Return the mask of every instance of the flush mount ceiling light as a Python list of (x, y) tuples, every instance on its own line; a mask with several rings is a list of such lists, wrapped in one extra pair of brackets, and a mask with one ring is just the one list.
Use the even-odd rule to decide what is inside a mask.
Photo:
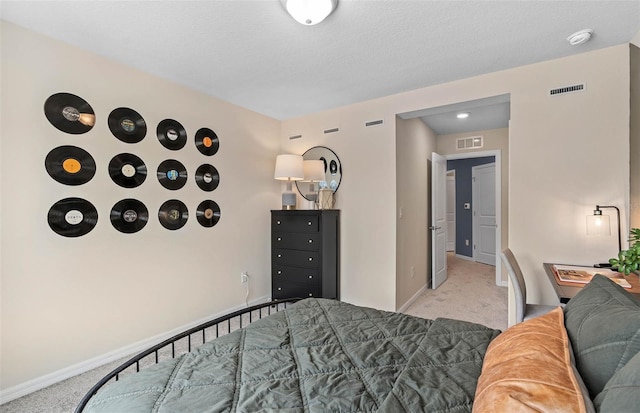
[(337, 6), (338, 0), (281, 0), (282, 4), (289, 14), (298, 22), (304, 25), (314, 25), (321, 22), (334, 11)]
[(470, 115), (470, 113), (468, 112), (462, 112), (460, 113), (459, 113), (455, 116), (459, 119), (465, 119), (469, 117)]
[(570, 35), (567, 39), (568, 42), (572, 45), (578, 45), (587, 42), (591, 37), (593, 33), (593, 29), (585, 29), (576, 32)]

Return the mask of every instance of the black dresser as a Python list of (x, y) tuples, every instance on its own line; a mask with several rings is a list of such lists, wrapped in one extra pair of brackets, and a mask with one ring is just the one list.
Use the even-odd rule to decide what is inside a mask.
[(272, 242), (272, 299), (319, 297), (326, 298), (339, 299), (339, 210), (271, 210)]

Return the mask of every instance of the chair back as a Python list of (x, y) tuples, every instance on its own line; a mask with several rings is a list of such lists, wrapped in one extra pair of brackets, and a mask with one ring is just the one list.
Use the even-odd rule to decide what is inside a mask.
[(513, 288), (515, 294), (516, 314), (516, 323), (519, 323), (523, 321), (526, 308), (526, 287), (524, 278), (521, 270), (515, 257), (510, 249), (506, 248), (500, 254), (502, 260), (507, 269)]

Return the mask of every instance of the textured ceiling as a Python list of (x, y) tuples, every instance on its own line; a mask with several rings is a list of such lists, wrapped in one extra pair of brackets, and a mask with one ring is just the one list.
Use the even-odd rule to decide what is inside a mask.
[[(294, 21), (284, 10), (279, 0), (241, 1), (3, 1), (0, 7), (1, 18), (52, 37), (277, 119), (287, 119), (323, 110), (431, 85), (629, 42), (640, 30), (640, 0), (616, 1), (496, 1), (341, 0), (335, 12), (318, 26), (303, 26)], [(570, 34), (586, 27), (596, 31), (591, 41), (579, 46), (570, 46), (565, 38)]]

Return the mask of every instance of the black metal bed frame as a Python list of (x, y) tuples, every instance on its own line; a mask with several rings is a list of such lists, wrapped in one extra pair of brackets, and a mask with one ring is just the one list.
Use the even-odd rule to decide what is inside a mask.
[[(122, 364), (105, 376), (89, 390), (81, 400), (74, 412), (82, 413), (91, 398), (105, 385), (112, 381), (118, 381), (122, 372), (130, 371), (135, 364), (135, 372), (139, 372), (141, 368), (141, 362), (154, 354), (154, 360), (143, 367), (154, 365), (163, 360), (174, 358), (179, 355), (189, 352), (194, 348), (198, 347), (207, 342), (206, 330), (215, 328), (215, 337), (209, 337), (209, 340), (228, 334), (243, 327), (243, 320), (250, 322), (256, 320), (286, 309), (288, 304), (296, 302), (297, 298), (273, 301), (245, 308), (204, 323), (180, 333), (150, 348), (139, 353)], [(176, 354), (176, 343), (186, 338), (187, 350)], [(192, 340), (192, 335), (202, 333), (202, 342), (194, 347)], [(170, 346), (171, 350), (170, 356), (161, 358), (161, 352)], [(238, 319), (238, 324), (232, 327), (232, 320)], [(221, 333), (221, 328), (226, 322), (226, 330), (223, 326)]]

